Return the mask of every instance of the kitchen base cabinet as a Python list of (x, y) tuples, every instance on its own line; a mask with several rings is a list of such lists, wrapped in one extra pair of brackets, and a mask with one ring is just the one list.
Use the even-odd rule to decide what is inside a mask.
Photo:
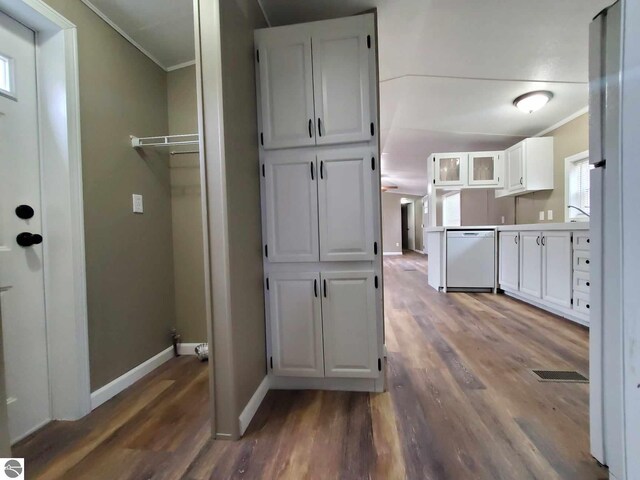
[(520, 232), (520, 261), (519, 290), (523, 293), (536, 297), (541, 297), (542, 269), (542, 260), (541, 237), (540, 232)]
[(571, 265), (572, 259), (571, 236), (571, 232), (543, 232), (541, 237), (542, 249), (542, 299), (566, 308), (571, 308), (572, 288), (572, 269)]
[(502, 289), (509, 289), (518, 290), (519, 286), (519, 232), (499, 232), (499, 275), (499, 284)]

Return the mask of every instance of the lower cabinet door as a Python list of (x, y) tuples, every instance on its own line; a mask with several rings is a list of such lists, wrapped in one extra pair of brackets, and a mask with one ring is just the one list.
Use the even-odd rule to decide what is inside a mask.
[(322, 333), (322, 320), (320, 294), (320, 282), (319, 273), (273, 273), (268, 276), (269, 288), (270, 321), (273, 367), (273, 373), (277, 375), (307, 377), (324, 377)]
[(524, 231), (520, 233), (520, 292), (541, 298), (542, 271), (542, 262), (541, 257), (542, 253), (541, 232)]
[(542, 233), (542, 299), (567, 308), (571, 308), (572, 278), (572, 259), (571, 236), (571, 232), (551, 231)]
[(376, 297), (373, 272), (322, 272), (322, 298), (325, 377), (358, 377), (362, 378), (378, 376), (378, 361), (379, 357), (377, 335), (376, 308)]
[(517, 291), (519, 287), (519, 232), (499, 232), (499, 282), (500, 288), (505, 289), (513, 290)]

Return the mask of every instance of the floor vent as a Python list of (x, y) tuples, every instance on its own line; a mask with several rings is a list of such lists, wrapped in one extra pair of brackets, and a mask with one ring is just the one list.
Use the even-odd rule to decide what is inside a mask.
[(576, 371), (547, 370), (531, 370), (535, 374), (539, 381), (546, 382), (561, 382), (584, 383), (589, 383), (589, 380), (584, 376)]

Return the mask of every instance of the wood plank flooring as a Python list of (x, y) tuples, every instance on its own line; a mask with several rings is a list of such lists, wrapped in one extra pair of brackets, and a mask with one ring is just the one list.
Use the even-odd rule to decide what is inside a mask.
[(109, 479), (384, 479), (481, 480), (560, 479), (593, 480), (607, 478), (607, 473), (588, 454), (588, 386), (583, 384), (538, 383), (529, 369), (573, 369), (588, 374), (587, 331), (564, 320), (501, 295), (434, 292), (427, 285), (426, 257), (411, 252), (401, 257), (385, 257), (385, 298), (388, 357), (388, 392), (380, 394), (310, 391), (270, 391), (241, 442), (209, 440), (207, 368), (191, 356), (172, 360), (79, 422), (54, 422), (15, 447), (13, 455), (26, 457), (27, 478)]

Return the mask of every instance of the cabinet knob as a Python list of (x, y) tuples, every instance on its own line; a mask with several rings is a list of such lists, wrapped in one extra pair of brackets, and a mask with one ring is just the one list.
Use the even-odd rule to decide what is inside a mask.
[(590, 305), (588, 304), (586, 304), (586, 308), (589, 309), (590, 309)]
[(588, 265), (590, 264), (590, 260), (588, 259), (584, 262)]
[(586, 286), (589, 287), (590, 287), (590, 282), (586, 282)]

